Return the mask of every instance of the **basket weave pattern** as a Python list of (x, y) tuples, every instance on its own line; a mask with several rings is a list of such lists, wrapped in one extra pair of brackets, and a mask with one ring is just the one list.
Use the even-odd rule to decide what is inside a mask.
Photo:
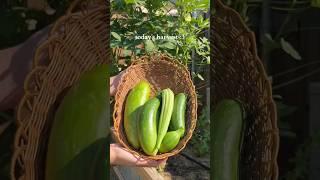
[(241, 170), (243, 179), (250, 180), (272, 179), (273, 180), (278, 178), (277, 156), (279, 143), (279, 134), (277, 126), (275, 105), (272, 98), (272, 93), (271, 86), (260, 60), (257, 55), (254, 35), (246, 26), (239, 15), (233, 10), (225, 6), (219, 1), (214, 2), (216, 12), (211, 18), (211, 26), (212, 28), (210, 34), (211, 38), (212, 62), (211, 76), (212, 86), (213, 106), (222, 99), (227, 98), (238, 99), (243, 103), (248, 116), (247, 121), (247, 128), (245, 133), (242, 153), (241, 158)]
[[(179, 153), (184, 148), (191, 137), (196, 125), (197, 111), (197, 101), (195, 88), (191, 79), (190, 74), (186, 67), (182, 65), (178, 62), (164, 55), (159, 54), (155, 55), (141, 57), (134, 62), (126, 71), (122, 78), (115, 97), (114, 120), (115, 137), (117, 138), (118, 142), (122, 144), (126, 149), (137, 156), (150, 159), (161, 159), (172, 156)], [(147, 80), (151, 86), (151, 96), (153, 97), (159, 91), (166, 88), (170, 88), (175, 94), (183, 92), (187, 95), (186, 134), (180, 141), (176, 148), (170, 152), (153, 156), (148, 156), (140, 151), (134, 149), (127, 141), (123, 125), (123, 117), (125, 102), (125, 100), (130, 90), (141, 80)]]
[[(16, 134), (14, 146), (15, 150), (12, 161), (11, 172), (11, 178), (16, 179), (29, 180), (44, 179), (44, 170), (47, 142), (57, 100), (61, 93), (78, 80), (82, 73), (87, 71), (99, 64), (110, 63), (111, 52), (109, 48), (109, 8), (108, 1), (97, 1), (88, 9), (89, 1), (75, 2), (69, 10), (68, 13), (57, 21), (50, 32), (48, 40), (37, 49), (33, 63), (33, 68), (26, 79), (24, 88), (25, 94), (18, 107), (17, 114), (17, 119), (18, 129)], [(81, 10), (77, 13), (73, 13), (74, 9)]]

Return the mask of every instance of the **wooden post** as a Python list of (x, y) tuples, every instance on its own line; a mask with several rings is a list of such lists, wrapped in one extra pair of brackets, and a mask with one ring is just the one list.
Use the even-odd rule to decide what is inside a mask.
[(117, 178), (121, 180), (122, 179), (141, 180), (165, 180), (163, 176), (155, 169), (157, 168), (145, 167), (133, 167), (119, 166), (115, 166), (113, 167), (112, 167), (114, 171), (117, 176)]

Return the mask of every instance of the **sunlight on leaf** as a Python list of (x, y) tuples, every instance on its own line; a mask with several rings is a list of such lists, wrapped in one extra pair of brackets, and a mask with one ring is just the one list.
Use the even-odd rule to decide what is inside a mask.
[(119, 41), (121, 41), (121, 38), (119, 34), (115, 32), (111, 32), (111, 35), (116, 39)]
[(146, 40), (144, 44), (145, 44), (145, 48), (146, 52), (150, 53), (151, 52), (155, 50), (156, 48), (156, 47), (153, 42), (152, 40)]
[(186, 17), (184, 17), (186, 22), (190, 22), (191, 20), (192, 19), (190, 14), (189, 13), (184, 16)]

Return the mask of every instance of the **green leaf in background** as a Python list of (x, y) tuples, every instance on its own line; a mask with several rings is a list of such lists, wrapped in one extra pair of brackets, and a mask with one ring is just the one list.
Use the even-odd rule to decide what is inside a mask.
[(121, 38), (119, 34), (115, 32), (111, 32), (111, 35), (116, 39), (119, 41), (121, 41)]
[(281, 46), (284, 51), (290, 55), (295, 59), (297, 60), (301, 60), (301, 56), (300, 55), (290, 43), (285, 40), (286, 39), (281, 38)]
[(271, 35), (272, 34), (266, 33), (261, 40), (261, 42), (264, 46), (268, 52), (270, 52), (275, 49), (280, 48), (279, 44), (275, 41), (274, 40)]
[(206, 60), (207, 62), (207, 64), (211, 64), (210, 57), (211, 56), (207, 56)]
[(312, 0), (311, 5), (313, 7), (315, 7), (320, 8), (320, 0)]
[(191, 20), (192, 19), (190, 14), (189, 13), (184, 16), (186, 22), (190, 22)]
[(125, 3), (128, 4), (132, 4), (136, 3), (136, 0), (125, 0)]
[(157, 45), (159, 46), (158, 47), (162, 48), (171, 49), (175, 49), (176, 47), (176, 45), (172, 42), (166, 42), (162, 44)]
[(204, 79), (202, 75), (198, 73), (197, 76), (200, 80), (204, 81)]
[(203, 76), (199, 73), (192, 72), (192, 76), (195, 77), (199, 78), (200, 80), (204, 81), (204, 80)]
[(146, 40), (144, 43), (145, 47), (145, 51), (148, 53), (150, 53), (156, 50), (156, 46), (154, 44), (152, 40)]

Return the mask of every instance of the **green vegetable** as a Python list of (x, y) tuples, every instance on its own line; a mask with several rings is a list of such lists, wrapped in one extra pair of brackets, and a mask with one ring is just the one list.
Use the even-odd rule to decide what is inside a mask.
[(155, 97), (146, 102), (142, 108), (142, 110), (140, 116), (140, 120), (138, 123), (138, 129), (139, 141), (142, 148), (145, 153), (149, 155), (157, 155), (153, 153), (157, 140), (157, 115), (158, 109), (160, 105), (160, 101), (159, 99)]
[(178, 131), (173, 131), (167, 132), (163, 140), (159, 149), (160, 154), (161, 153), (165, 153), (168, 152), (172, 150), (178, 145), (180, 138), (181, 134), (180, 130), (176, 130)]
[(213, 127), (211, 132), (213, 133), (212, 155), (213, 179), (216, 180), (239, 180), (239, 163), (243, 132), (244, 124), (244, 112), (240, 104), (233, 100), (226, 99), (218, 103), (213, 114)]
[(139, 149), (140, 145), (139, 142), (138, 131), (137, 127), (139, 119), (139, 113), (140, 109), (145, 103), (149, 98), (150, 94), (150, 87), (149, 83), (145, 81), (141, 81), (131, 90), (127, 98), (125, 106), (124, 119), (124, 127), (128, 141), (135, 149)]
[(77, 84), (70, 89), (62, 101), (55, 115), (49, 138), (46, 161), (45, 180), (68, 180), (72, 179), (83, 180), (103, 180), (108, 177), (106, 156), (107, 138), (109, 126), (108, 120), (109, 110), (109, 91), (108, 86), (109, 82), (108, 65), (102, 65), (86, 73), (82, 76)]
[(168, 130), (173, 110), (174, 100), (174, 94), (171, 89), (167, 88), (167, 89), (162, 90), (161, 96), (162, 96), (161, 114), (160, 115), (158, 127), (158, 136), (154, 154), (156, 154), (159, 149), (162, 142)]
[(179, 129), (180, 129), (181, 137), (184, 135), (185, 131), (185, 122), (186, 104), (186, 96), (184, 93), (180, 93), (176, 95), (174, 99), (174, 105), (173, 112), (169, 127), (170, 130), (175, 131)]

